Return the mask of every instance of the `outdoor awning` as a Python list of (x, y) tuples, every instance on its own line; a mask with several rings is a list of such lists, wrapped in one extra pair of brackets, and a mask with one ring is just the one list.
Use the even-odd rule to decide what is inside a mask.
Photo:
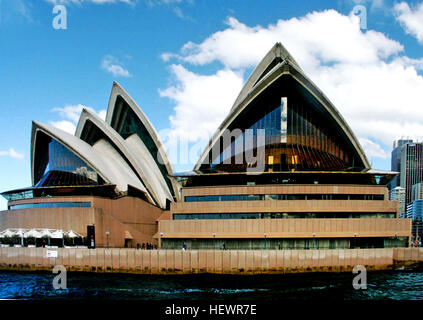
[[(66, 231), (59, 229), (53, 229), (39, 228), (27, 229), (9, 228), (0, 232), (0, 238), (17, 236), (27, 238), (33, 237), (38, 239), (43, 237), (47, 237), (55, 239), (62, 239), (66, 234), (70, 238), (76, 238), (83, 237), (82, 235), (72, 230)], [(129, 236), (132, 238), (131, 234), (128, 232)]]
[(40, 232), (39, 233), (36, 229), (32, 229), (24, 233), (24, 238), (32, 238), (30, 237), (37, 238), (41, 238), (42, 236)]
[(125, 231), (125, 239), (133, 239), (133, 238), (130, 232), (129, 231)]
[(47, 229), (42, 229), (40, 233), (42, 238), (44, 236), (51, 237), (51, 232)]
[(71, 230), (66, 233), (69, 238), (74, 238), (83, 237), (72, 230)]
[(64, 234), (65, 233), (61, 230), (57, 230), (51, 233), (51, 238), (54, 239), (62, 239)]
[(1, 232), (0, 233), (0, 238), (9, 237), (11, 237), (15, 235), (16, 233), (10, 230), (11, 229), (7, 229)]

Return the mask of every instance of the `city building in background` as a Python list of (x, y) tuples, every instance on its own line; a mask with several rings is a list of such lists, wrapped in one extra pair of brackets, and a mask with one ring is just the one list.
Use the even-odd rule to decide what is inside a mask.
[(423, 200), (414, 200), (414, 201), (410, 203), (407, 207), (407, 212), (406, 216), (408, 219), (412, 219), (412, 241), (415, 246), (420, 246), (421, 241), (423, 233)]
[(390, 182), (390, 191), (399, 186), (405, 189), (405, 199), (406, 205), (410, 204), (412, 200), (412, 186), (423, 181), (423, 142), (414, 142), (411, 140), (399, 140), (394, 143), (394, 148), (392, 152), (391, 166), (391, 170), (400, 173), (397, 177)]
[[(0, 229), (39, 229), (72, 230), (87, 237), (87, 241), (101, 247), (144, 247), (145, 243), (165, 249), (327, 249), (408, 247), (411, 239), (411, 219), (399, 219), (400, 200), (390, 201), (387, 185), (395, 176), (396, 172), (373, 170), (356, 137), (337, 109), (307, 76), (282, 44), (277, 42), (252, 73), (239, 94), (231, 110), (205, 148), (192, 172), (174, 173), (160, 139), (147, 117), (124, 89), (117, 82), (113, 85), (105, 122), (86, 109), (82, 112), (75, 135), (33, 121), (31, 147), (32, 187), (1, 193), (8, 201), (8, 210), (0, 212)], [(404, 158), (417, 160), (417, 151), (410, 149)], [(417, 182), (407, 166), (404, 177), (413, 176), (406, 181)]]
[(389, 189), (391, 190), (401, 185), (400, 180), (401, 182), (401, 149), (405, 144), (409, 143), (413, 143), (413, 140), (409, 139), (398, 139), (400, 140), (395, 140), (393, 143), (393, 149), (391, 153), (391, 171), (396, 172), (400, 173), (399, 174), (393, 178), (389, 184)]
[(421, 182), (418, 183), (412, 186), (412, 201), (417, 200), (422, 200), (423, 198), (423, 183)]
[(398, 213), (400, 218), (404, 218), (406, 213), (405, 194), (405, 188), (400, 187), (396, 187), (390, 191), (390, 199), (399, 201), (399, 211)]
[(423, 200), (415, 200), (407, 206), (407, 218), (409, 218), (413, 220), (414, 221), (423, 222)]

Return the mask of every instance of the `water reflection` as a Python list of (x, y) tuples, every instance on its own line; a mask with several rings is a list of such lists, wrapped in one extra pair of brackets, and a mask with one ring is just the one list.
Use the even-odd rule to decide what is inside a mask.
[(297, 299), (306, 300), (310, 299), (351, 300), (418, 300), (423, 299), (423, 272), (400, 272), (369, 272), (367, 276), (368, 285), (366, 290), (354, 290), (352, 286), (353, 274), (348, 273), (338, 274), (317, 274), (265, 275), (250, 276), (216, 275), (155, 276), (149, 275), (128, 275), (73, 273), (68, 273), (68, 284), (66, 290), (54, 290), (52, 286), (54, 274), (44, 273), (32, 273), (0, 272), (0, 299), (131, 299), (154, 300), (180, 299), (185, 300), (262, 300)]

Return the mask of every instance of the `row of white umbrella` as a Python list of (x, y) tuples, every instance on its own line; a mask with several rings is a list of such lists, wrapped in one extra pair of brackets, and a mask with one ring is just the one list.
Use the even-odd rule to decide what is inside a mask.
[(58, 229), (14, 229), (10, 228), (4, 230), (0, 232), (0, 238), (18, 236), (21, 238), (41, 238), (46, 237), (54, 239), (62, 239), (66, 236), (70, 238), (78, 238), (83, 236), (79, 234), (72, 230), (65, 231)]

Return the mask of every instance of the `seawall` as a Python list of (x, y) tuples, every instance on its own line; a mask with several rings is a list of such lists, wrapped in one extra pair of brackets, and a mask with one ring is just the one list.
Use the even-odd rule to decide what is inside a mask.
[(68, 271), (101, 272), (151, 274), (182, 274), (205, 273), (228, 274), (275, 274), (309, 272), (338, 272), (351, 271), (355, 265), (364, 265), (369, 270), (389, 270), (404, 266), (412, 268), (423, 265), (423, 248), (360, 249), (328, 250), (192, 250), (185, 251), (179, 250), (143, 250), (116, 248), (78, 249), (60, 248), (56, 249), (44, 248), (28, 248), (0, 247), (0, 270), (37, 271), (46, 270), (51, 271), (55, 265), (64, 265)]

